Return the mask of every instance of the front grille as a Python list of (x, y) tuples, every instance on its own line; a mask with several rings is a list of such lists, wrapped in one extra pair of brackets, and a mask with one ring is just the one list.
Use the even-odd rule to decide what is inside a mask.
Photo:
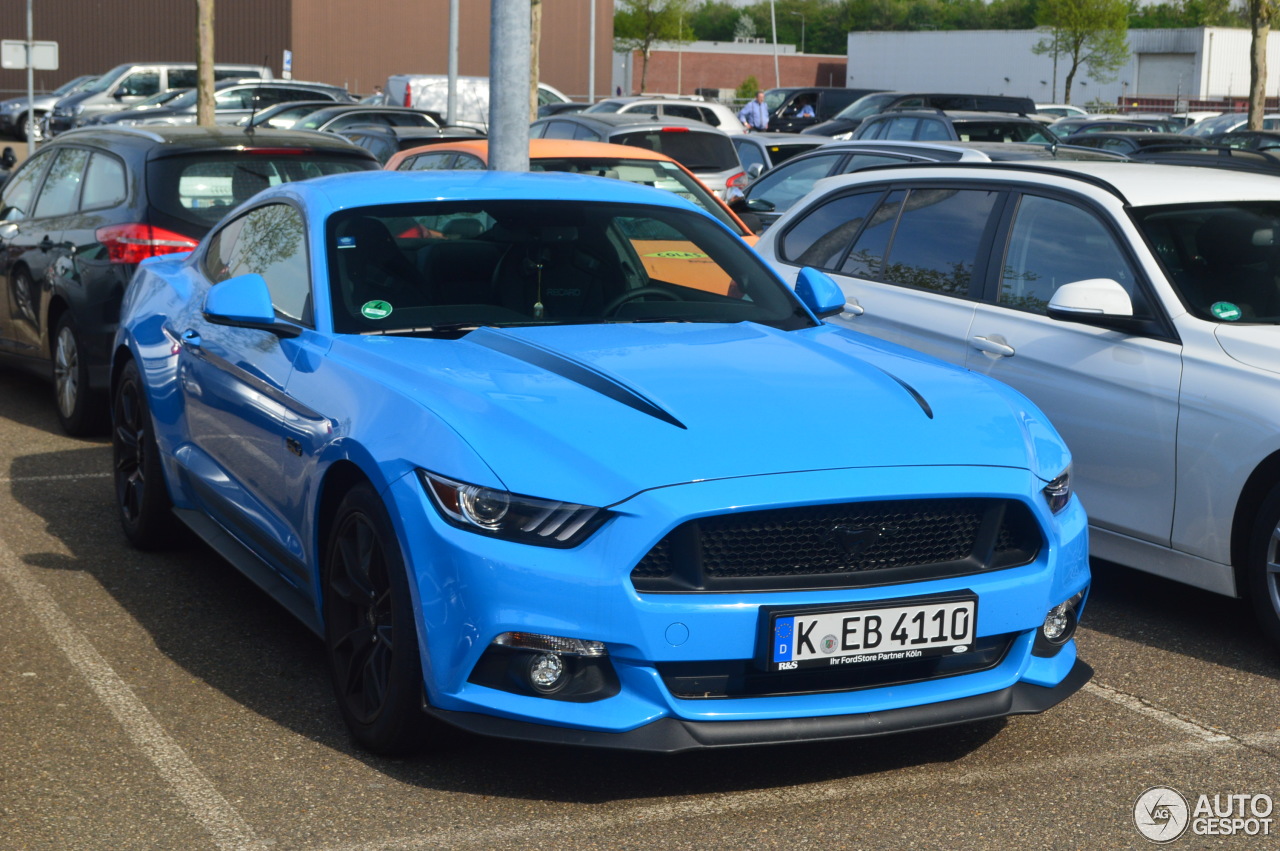
[(774, 672), (765, 671), (749, 660), (737, 660), (679, 663), (660, 663), (656, 666), (668, 690), (677, 698), (691, 700), (797, 695), (848, 691), (897, 685), (973, 673), (994, 668), (1004, 660), (1017, 633), (979, 638), (966, 652), (913, 659)]
[(669, 593), (786, 590), (857, 587), (939, 578), (1027, 564), (1037, 556), (1043, 539), (1031, 510), (1020, 501), (985, 498), (882, 501), (796, 507), (720, 515), (686, 522), (664, 537), (631, 571), (632, 583), (639, 592)]

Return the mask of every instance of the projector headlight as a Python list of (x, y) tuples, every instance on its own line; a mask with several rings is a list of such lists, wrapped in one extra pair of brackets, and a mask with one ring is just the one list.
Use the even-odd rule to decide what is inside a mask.
[(1047, 484), (1042, 490), (1048, 505), (1052, 512), (1056, 514), (1064, 509), (1069, 502), (1072, 493), (1070, 477), (1070, 469), (1069, 467)]
[(476, 533), (539, 546), (566, 548), (578, 545), (593, 533), (609, 515), (601, 508), (513, 494), (503, 491), (457, 481), (423, 470), (418, 470), (419, 477), (426, 491), (444, 519), (453, 525)]

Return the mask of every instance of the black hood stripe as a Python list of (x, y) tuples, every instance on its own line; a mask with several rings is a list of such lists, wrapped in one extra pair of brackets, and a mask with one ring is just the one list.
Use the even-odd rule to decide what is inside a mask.
[(660, 406), (618, 381), (584, 364), (529, 342), (489, 328), (480, 328), (468, 335), (466, 340), (525, 362), (574, 382), (654, 418), (686, 430), (686, 426)]

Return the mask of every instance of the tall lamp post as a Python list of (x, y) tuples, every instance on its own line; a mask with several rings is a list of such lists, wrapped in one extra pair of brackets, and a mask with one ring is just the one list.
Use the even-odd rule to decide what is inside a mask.
[(789, 13), (793, 16), (799, 16), (801, 19), (802, 28), (800, 48), (800, 52), (801, 54), (805, 53), (805, 25), (806, 21), (804, 12), (798, 11), (792, 11)]

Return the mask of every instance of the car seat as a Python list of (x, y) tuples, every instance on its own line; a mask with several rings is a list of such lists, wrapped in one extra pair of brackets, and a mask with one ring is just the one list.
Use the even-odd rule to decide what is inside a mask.
[(1219, 301), (1239, 307), (1243, 319), (1276, 316), (1277, 300), (1275, 229), (1269, 221), (1245, 211), (1232, 211), (1211, 216), (1196, 231), (1196, 245), (1203, 267), (1187, 289), (1193, 310), (1203, 316), (1212, 315), (1211, 307)]
[(357, 217), (345, 223), (339, 232), (337, 254), (343, 300), (344, 304), (353, 317), (360, 317), (362, 305), (373, 300), (386, 300), (394, 307), (421, 306), (432, 304), (428, 282), (403, 252), (382, 220), (370, 217)]

